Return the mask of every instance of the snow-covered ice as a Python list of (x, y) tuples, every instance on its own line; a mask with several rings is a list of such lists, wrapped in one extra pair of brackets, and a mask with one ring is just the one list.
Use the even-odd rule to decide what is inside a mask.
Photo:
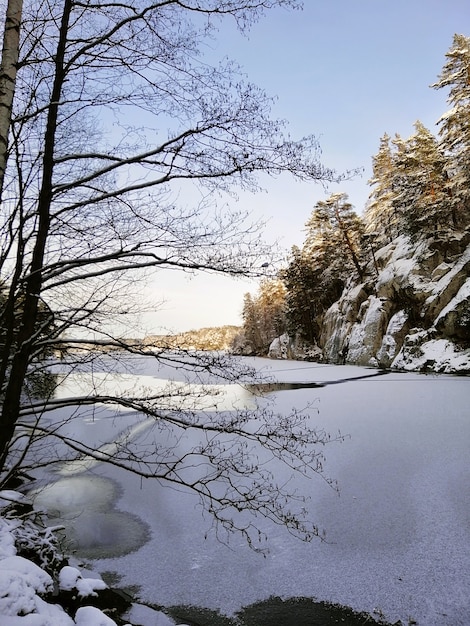
[[(152, 539), (136, 552), (117, 558), (100, 559), (94, 563), (98, 571), (117, 571), (127, 585), (139, 580), (141, 598), (162, 605), (189, 604), (231, 612), (272, 595), (314, 597), (370, 612), (378, 607), (389, 621), (414, 619), (425, 626), (465, 626), (470, 609), (467, 591), (470, 584), (470, 542), (468, 522), (470, 474), (468, 464), (470, 382), (469, 378), (406, 373), (383, 373), (367, 368), (257, 359), (253, 361), (281, 382), (315, 382), (325, 387), (281, 391), (270, 395), (280, 412), (313, 404), (312, 424), (334, 434), (338, 431), (351, 436), (342, 443), (325, 446), (327, 474), (338, 480), (341, 491), (340, 498), (322, 481), (295, 479), (299, 490), (311, 495), (310, 512), (315, 522), (327, 532), (327, 542), (302, 543), (288, 535), (285, 530), (261, 520), (261, 530), (268, 532), (270, 553), (264, 558), (252, 553), (240, 537), (232, 537), (227, 548), (209, 532), (211, 519), (202, 517), (197, 498), (127, 476), (119, 477), (124, 493), (117, 506), (140, 516), (151, 528)], [(101, 475), (116, 479), (113, 468), (102, 468)], [(290, 480), (290, 473), (280, 471), (279, 480)]]
[[(96, 572), (115, 571), (122, 577), (122, 585), (139, 585), (142, 599), (160, 605), (191, 604), (231, 613), (244, 605), (275, 595), (315, 597), (370, 612), (378, 607), (389, 621), (414, 619), (422, 626), (466, 626), (470, 612), (470, 543), (469, 539), (470, 481), (468, 462), (470, 382), (469, 378), (408, 373), (381, 373), (373, 369), (254, 358), (252, 362), (276, 379), (285, 382), (314, 382), (324, 387), (277, 392), (270, 395), (277, 410), (283, 412), (313, 404), (312, 424), (329, 432), (351, 435), (343, 443), (326, 446), (326, 472), (340, 482), (340, 498), (322, 481), (299, 479), (298, 487), (311, 496), (310, 511), (315, 522), (327, 531), (327, 542), (300, 543), (283, 530), (261, 520), (261, 528), (268, 533), (270, 552), (265, 559), (251, 552), (239, 537), (232, 537), (228, 547), (218, 542), (211, 533), (204, 539), (211, 520), (202, 517), (197, 498), (119, 473), (111, 467), (95, 466), (91, 475), (103, 481), (119, 481), (122, 496), (112, 505), (140, 517), (151, 530), (151, 540), (126, 556), (95, 560)], [(0, 613), (1, 626), (107, 625), (111, 623), (94, 611), (81, 612), (72, 618), (54, 616), (37, 594), (35, 588), (48, 581), (17, 570), (15, 580), (6, 578), (6, 587), (12, 586), (12, 602), (25, 602), (29, 611), (24, 617)], [(89, 441), (107, 442), (130, 421), (125, 411), (113, 419), (75, 424)], [(7, 564), (12, 555), (13, 520), (0, 519), (0, 556)], [(102, 583), (87, 582), (73, 567), (62, 574), (65, 587), (85, 585), (92, 594)], [(147, 626), (161, 625), (141, 607), (125, 618)], [(82, 475), (64, 473), (59, 480), (74, 480)], [(446, 353), (445, 346), (435, 345), (434, 349)]]

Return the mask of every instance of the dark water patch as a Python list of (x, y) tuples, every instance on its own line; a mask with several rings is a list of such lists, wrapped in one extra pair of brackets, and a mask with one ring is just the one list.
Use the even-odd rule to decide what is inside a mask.
[(326, 383), (308, 382), (304, 383), (298, 382), (274, 382), (270, 383), (261, 383), (246, 385), (246, 389), (255, 395), (264, 394), (280, 391), (287, 390), (312, 389), (324, 387)]
[(235, 614), (240, 620), (240, 626), (327, 626), (337, 624), (345, 626), (364, 626), (376, 624), (387, 625), (384, 621), (377, 621), (367, 613), (354, 611), (349, 607), (316, 600), (312, 598), (291, 598), (284, 600), (278, 597), (272, 597), (264, 601), (255, 603), (244, 608)]
[(353, 382), (382, 376), (392, 373), (390, 370), (380, 370), (373, 373), (359, 376), (350, 377), (318, 382), (278, 382), (258, 383), (246, 385), (247, 390), (254, 394), (264, 394), (279, 391), (288, 390), (311, 389), (322, 388), (330, 385), (341, 384), (349, 382)]
[(183, 622), (189, 626), (327, 626), (340, 624), (344, 626), (401, 626), (401, 621), (397, 622), (393, 625), (381, 619), (378, 621), (369, 614), (364, 612), (356, 612), (349, 607), (304, 597), (284, 599), (277, 597), (271, 597), (265, 600), (244, 607), (231, 618), (216, 611), (187, 605), (167, 607), (165, 611), (178, 623)]
[(160, 607), (178, 624), (183, 623), (188, 626), (240, 626), (240, 622), (236, 618), (232, 618), (222, 614), (217, 610), (206, 609), (201, 607), (186, 605), (180, 605), (169, 607)]

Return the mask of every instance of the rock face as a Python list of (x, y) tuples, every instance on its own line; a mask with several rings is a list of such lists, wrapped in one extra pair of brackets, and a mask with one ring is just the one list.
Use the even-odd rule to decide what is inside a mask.
[(331, 363), (344, 363), (410, 370), (445, 372), (470, 372), (470, 231), (451, 237), (413, 244), (405, 237), (400, 237), (377, 252), (375, 277), (359, 285), (352, 278), (340, 298), (325, 314), (319, 343), (324, 361)]
[(269, 358), (278, 359), (302, 359), (315, 361), (316, 360), (322, 360), (322, 350), (317, 346), (308, 345), (296, 339), (293, 340), (286, 332), (282, 335), (274, 339), (269, 347), (268, 356)]

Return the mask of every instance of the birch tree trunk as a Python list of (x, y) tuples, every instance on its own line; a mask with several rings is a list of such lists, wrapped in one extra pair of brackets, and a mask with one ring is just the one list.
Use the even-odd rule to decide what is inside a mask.
[(0, 201), (1, 201), (8, 154), (8, 138), (11, 120), (12, 107), (15, 90), (17, 68), (19, 53), (20, 28), (21, 22), (23, 4), (23, 0), (8, 0), (5, 21), (2, 54), (0, 69)]

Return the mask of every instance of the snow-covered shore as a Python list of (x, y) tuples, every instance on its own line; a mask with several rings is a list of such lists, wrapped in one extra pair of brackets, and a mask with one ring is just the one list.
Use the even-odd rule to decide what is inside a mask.
[[(43, 528), (34, 519), (35, 515), (24, 495), (16, 491), (4, 490), (0, 492), (0, 623), (4, 626), (116, 626), (116, 622), (93, 604), (92, 599), (98, 597), (98, 592), (108, 587), (101, 578), (86, 578), (78, 568), (67, 565), (58, 565), (60, 560), (53, 528)], [(72, 618), (58, 602), (59, 593), (69, 592), (80, 603)], [(26, 558), (18, 553), (30, 554), (30, 558)], [(32, 561), (32, 556), (42, 564), (40, 565)], [(56, 575), (52, 575), (47, 570), (53, 570)]]

